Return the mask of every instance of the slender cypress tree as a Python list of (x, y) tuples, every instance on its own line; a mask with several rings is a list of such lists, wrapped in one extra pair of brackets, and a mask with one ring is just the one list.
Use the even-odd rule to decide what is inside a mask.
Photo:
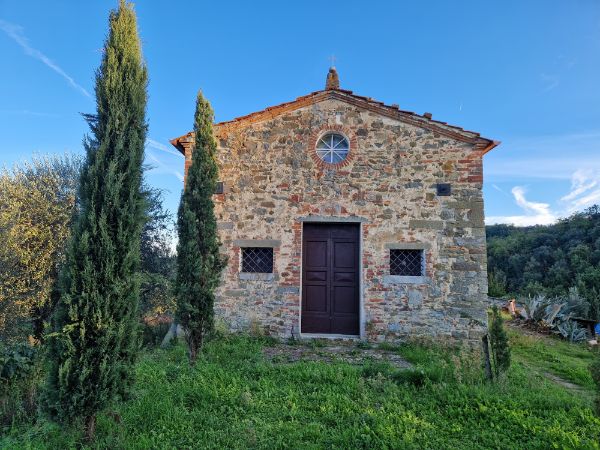
[(121, 0), (117, 9), (110, 12), (109, 32), (104, 45), (101, 64), (96, 73), (96, 115), (85, 115), (92, 133), (84, 139), (87, 157), (80, 179), (80, 202), (65, 266), (61, 278), (61, 294), (53, 321), (54, 330), (49, 336), (49, 356), (51, 366), (46, 395), (46, 405), (51, 416), (60, 421), (72, 422), (76, 419), (84, 419), (89, 440), (94, 434), (96, 413), (106, 407), (118, 396), (125, 397), (132, 383), (133, 364), (139, 347), (137, 328), (138, 322), (140, 238), (144, 220), (144, 202), (141, 190), (143, 153), (147, 127), (145, 116), (147, 97), (147, 72), (142, 58), (135, 14), (131, 5)]
[(507, 371), (510, 366), (510, 350), (508, 338), (503, 326), (503, 319), (500, 311), (495, 305), (492, 309), (492, 320), (490, 328), (490, 344), (492, 352), (493, 366), (495, 376), (498, 378), (500, 374)]
[(219, 254), (219, 242), (212, 198), (217, 181), (218, 171), (215, 159), (216, 145), (212, 130), (213, 112), (209, 102), (199, 93), (197, 97), (194, 128), (195, 134), (195, 145), (192, 157), (192, 163), (188, 170), (185, 186), (178, 213), (177, 281), (176, 290), (178, 309), (177, 315), (179, 322), (185, 329), (189, 352), (190, 364), (194, 365), (202, 345), (204, 336), (212, 329), (214, 316), (214, 291), (218, 284), (221, 272), (225, 264), (224, 260)]

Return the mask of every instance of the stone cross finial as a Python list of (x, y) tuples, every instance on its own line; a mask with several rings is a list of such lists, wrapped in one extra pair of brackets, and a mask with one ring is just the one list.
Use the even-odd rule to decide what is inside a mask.
[(339, 77), (336, 69), (332, 66), (329, 70), (326, 81), (326, 85), (325, 89), (330, 90), (339, 89)]

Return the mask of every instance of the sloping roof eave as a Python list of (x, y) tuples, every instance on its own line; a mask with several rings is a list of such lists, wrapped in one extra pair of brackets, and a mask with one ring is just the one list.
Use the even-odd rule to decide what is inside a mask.
[[(222, 129), (229, 129), (249, 123), (254, 123), (268, 120), (286, 112), (292, 111), (324, 100), (335, 99), (349, 103), (381, 114), (388, 117), (419, 127), (425, 128), (453, 138), (460, 141), (475, 144), (481, 149), (482, 155), (488, 152), (501, 142), (482, 137), (478, 133), (455, 126), (409, 111), (402, 110), (394, 105), (388, 105), (370, 98), (357, 95), (348, 90), (338, 89), (332, 89), (313, 92), (304, 96), (299, 97), (291, 101), (227, 121), (216, 123), (214, 127)], [(170, 143), (182, 153), (186, 152), (182, 144), (191, 138), (192, 131), (169, 141)]]

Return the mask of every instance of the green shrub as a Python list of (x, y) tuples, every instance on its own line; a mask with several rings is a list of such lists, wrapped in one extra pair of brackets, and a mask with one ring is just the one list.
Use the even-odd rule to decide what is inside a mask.
[(507, 284), (506, 276), (501, 270), (493, 271), (493, 270), (488, 273), (488, 292), (491, 297), (502, 297), (507, 294), (506, 289), (506, 282)]
[(170, 322), (162, 321), (142, 321), (141, 327), (142, 335), (142, 346), (148, 348), (154, 348), (159, 346), (167, 333), (170, 327)]
[(36, 397), (37, 389), (41, 376), (41, 369), (37, 360), (37, 348), (23, 343), (9, 346), (0, 347), (0, 423), (9, 424), (15, 417), (33, 413), (36, 408)]
[(364, 378), (378, 378), (383, 377), (388, 378), (399, 384), (405, 384), (412, 385), (416, 387), (421, 387), (428, 383), (438, 383), (444, 380), (451, 380), (452, 377), (444, 367), (437, 365), (431, 365), (425, 368), (421, 367), (410, 369), (394, 369), (388, 362), (382, 361), (371, 361), (363, 366), (361, 370), (361, 376)]
[(374, 378), (380, 376), (388, 376), (392, 373), (392, 369), (389, 363), (380, 361), (370, 361), (364, 365), (361, 370), (361, 376), (364, 378)]
[(503, 319), (497, 306), (492, 307), (492, 317), (489, 337), (492, 356), (493, 368), (495, 377), (498, 378), (500, 374), (506, 372), (510, 366), (510, 349), (507, 335), (503, 326)]
[(596, 386), (596, 396), (595, 405), (597, 414), (600, 416), (600, 349), (596, 351), (596, 357), (594, 361), (590, 366), (590, 371), (594, 382)]
[(16, 344), (16, 345), (0, 348), (0, 381), (3, 387), (17, 380), (27, 377), (33, 369), (34, 365), (34, 360), (36, 353), (36, 348), (26, 344)]
[(442, 381), (442, 373), (438, 370), (425, 370), (420, 368), (418, 369), (414, 369), (400, 370), (393, 374), (392, 379), (399, 384), (409, 384), (420, 388), (429, 382), (434, 383)]

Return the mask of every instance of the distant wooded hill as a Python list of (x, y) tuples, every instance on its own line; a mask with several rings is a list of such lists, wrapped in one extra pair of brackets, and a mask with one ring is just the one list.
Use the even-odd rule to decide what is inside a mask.
[(590, 303), (589, 318), (600, 320), (600, 205), (596, 205), (582, 212), (577, 213), (550, 226), (516, 227), (508, 225), (494, 225), (486, 227), (487, 241), (489, 289), (490, 296), (516, 295), (524, 296), (542, 294), (549, 296), (565, 296), (571, 287), (576, 287), (580, 295)]

